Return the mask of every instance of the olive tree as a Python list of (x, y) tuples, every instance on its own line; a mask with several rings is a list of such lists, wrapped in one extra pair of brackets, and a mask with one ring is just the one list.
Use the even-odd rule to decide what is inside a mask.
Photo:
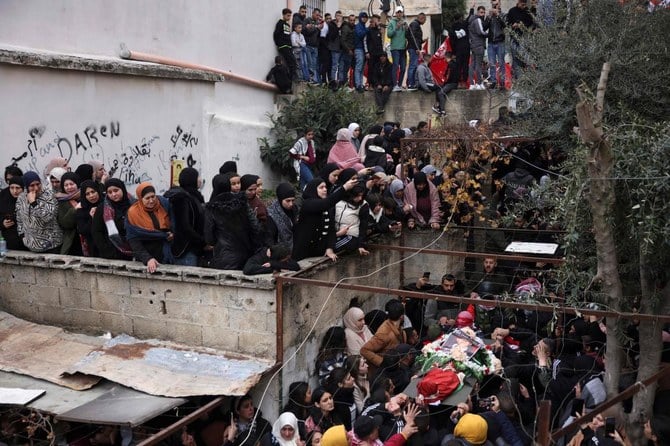
[[(669, 55), (670, 10), (649, 13), (634, 2), (625, 3), (606, 0), (589, 0), (584, 2), (570, 2), (572, 9), (556, 10), (557, 24), (524, 33), (522, 43), (529, 64), (515, 85), (515, 91), (533, 100), (533, 109), (516, 124), (524, 131), (548, 138), (554, 145), (567, 153), (566, 174), (552, 183), (554, 208), (566, 226), (565, 246), (567, 261), (562, 275), (575, 301), (596, 301), (614, 311), (638, 310), (648, 314), (668, 314), (670, 307), (670, 288), (667, 268), (670, 263), (670, 176), (667, 170), (670, 160), (670, 83), (666, 77)], [(640, 349), (636, 380), (643, 380), (658, 371), (662, 351), (661, 324), (656, 321), (640, 321)], [(621, 320), (607, 319), (606, 384), (609, 397), (617, 395), (621, 371), (626, 365), (622, 347), (625, 343)], [(655, 386), (636, 395), (628, 421), (630, 435), (640, 443), (643, 416), (650, 413)]]

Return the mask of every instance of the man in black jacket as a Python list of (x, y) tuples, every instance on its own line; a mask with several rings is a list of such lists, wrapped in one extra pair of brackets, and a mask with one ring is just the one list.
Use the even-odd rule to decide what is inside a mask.
[(415, 73), (418, 65), (420, 51), (424, 40), (421, 26), (426, 22), (426, 16), (424, 13), (420, 13), (415, 20), (410, 23), (409, 27), (409, 31), (407, 34), (407, 47), (409, 55), (408, 81), (408, 91), (415, 91), (417, 88), (415, 77)]
[(273, 35), (273, 39), (279, 53), (283, 58), (286, 65), (289, 71), (290, 76), (292, 80), (297, 76), (297, 64), (292, 52), (290, 36), (291, 32), (291, 27), (290, 23), (292, 11), (286, 7), (282, 11), (282, 18), (277, 23)]
[(317, 8), (315, 8), (312, 13), (311, 17), (306, 18), (303, 22), (303, 32), (306, 42), (306, 51), (310, 76), (309, 81), (317, 84), (321, 83), (321, 78), (319, 70), (318, 52), (319, 48), (320, 33), (323, 28), (324, 24), (323, 20), (321, 18), (321, 11)]
[(454, 56), (448, 51), (445, 55), (445, 59), (448, 64), (445, 83), (436, 93), (436, 100), (438, 104), (432, 108), (433, 111), (441, 116), (446, 115), (445, 106), (447, 94), (458, 87), (460, 68), (456, 61)]
[(393, 83), (392, 70), (392, 65), (388, 60), (386, 53), (382, 53), (379, 57), (379, 62), (375, 67), (375, 71), (370, 74), (370, 83), (373, 87), (375, 92), (375, 100), (377, 107), (377, 114), (383, 114), (385, 106), (389, 99)]
[[(505, 89), (505, 35), (504, 30), (506, 25), (500, 14), (500, 7), (499, 0), (493, 0), (491, 8), (489, 12), (489, 29), (487, 53), (489, 68), (489, 76), (490, 88), (496, 88)], [(499, 76), (496, 75), (496, 65), (499, 71)]]
[(383, 30), (380, 24), (380, 16), (376, 14), (371, 17), (367, 31), (366, 42), (367, 42), (368, 60), (368, 82), (372, 87), (372, 80), (371, 82), (372, 73), (376, 72), (379, 61), (379, 56), (385, 53), (383, 43)]

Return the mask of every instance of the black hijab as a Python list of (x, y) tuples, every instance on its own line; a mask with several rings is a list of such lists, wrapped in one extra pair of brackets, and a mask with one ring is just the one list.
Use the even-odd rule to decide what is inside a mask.
[(322, 199), (318, 195), (318, 190), (317, 192), (318, 187), (321, 183), (325, 183), (326, 181), (319, 177), (314, 178), (306, 185), (302, 195), (304, 199)]
[(212, 180), (212, 185), (213, 189), (209, 202), (213, 201), (215, 197), (225, 192), (231, 192), (230, 180), (234, 175), (236, 176), (238, 174), (229, 172), (229, 173), (215, 175)]
[(198, 188), (198, 182), (199, 174), (197, 170), (191, 167), (186, 167), (180, 172), (179, 177), (179, 183), (180, 187), (184, 189), (190, 195), (197, 199), (200, 203), (204, 203), (204, 198), (200, 192)]
[(0, 220), (9, 215), (14, 216), (17, 198), (14, 198), (11, 194), (9, 188), (10, 185), (19, 185), (23, 190), (24, 188), (23, 180), (22, 176), (12, 176), (8, 182), (8, 186), (1, 191), (0, 192)]
[[(82, 164), (77, 167), (75, 171), (75, 172), (79, 177), (81, 182), (82, 181), (89, 180), (93, 180), (93, 175), (94, 171), (93, 166), (87, 163), (88, 164)], [(61, 177), (61, 185), (63, 180)]]
[[(424, 197), (428, 196), (430, 191), (426, 174), (420, 171), (415, 173), (413, 178), (413, 182), (415, 186), (416, 191), (417, 197)], [(416, 186), (419, 184), (424, 184), (427, 186), (420, 192)]]
[(328, 179), (329, 179), (330, 174), (334, 171), (339, 169), (338, 165), (335, 163), (327, 163), (319, 172), (319, 177), (323, 179), (326, 183), (328, 190), (330, 190), (334, 185), (329, 183)]
[(104, 186), (106, 192), (109, 187), (116, 187), (122, 190), (122, 199), (118, 202), (114, 202), (107, 197), (105, 199), (105, 203), (110, 205), (115, 211), (120, 213), (125, 214), (132, 203), (127, 191), (126, 187), (124, 182), (117, 178), (110, 178), (105, 182)]
[[(83, 210), (89, 211), (91, 208), (96, 207), (102, 203), (102, 197), (99, 191), (99, 186), (92, 180), (87, 180), (82, 182), (80, 187), (81, 193), (80, 202)], [(98, 194), (99, 198), (97, 202), (95, 203), (90, 202), (86, 197), (86, 190), (89, 188), (95, 190)]]

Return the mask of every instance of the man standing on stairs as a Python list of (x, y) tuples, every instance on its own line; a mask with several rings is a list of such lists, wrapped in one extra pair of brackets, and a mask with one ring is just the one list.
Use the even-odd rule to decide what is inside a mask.
[(424, 41), (423, 37), (422, 26), (426, 21), (426, 16), (424, 13), (420, 13), (410, 24), (407, 39), (407, 48), (409, 55), (409, 64), (407, 81), (408, 87), (408, 91), (413, 91), (417, 90), (415, 75), (419, 61), (420, 52)]
[(285, 7), (282, 11), (282, 18), (277, 23), (273, 35), (273, 39), (279, 53), (283, 58), (286, 65), (289, 71), (290, 76), (292, 80), (296, 78), (297, 74), (297, 64), (293, 55), (290, 36), (291, 34), (291, 23), (290, 25), (292, 11)]
[(390, 47), (393, 60), (392, 67), (392, 72), (394, 84), (393, 91), (398, 92), (402, 91), (402, 84), (404, 79), (406, 66), (406, 31), (408, 27), (404, 17), (404, 8), (401, 6), (396, 6), (394, 18), (389, 23), (387, 29), (387, 35), (391, 40)]

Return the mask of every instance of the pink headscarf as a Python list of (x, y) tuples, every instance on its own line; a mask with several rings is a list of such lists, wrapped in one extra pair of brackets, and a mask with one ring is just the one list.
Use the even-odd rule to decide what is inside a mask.
[(355, 147), (351, 142), (351, 133), (346, 127), (338, 130), (335, 144), (332, 147), (329, 153), (327, 161), (329, 163), (336, 163), (340, 169), (352, 168), (358, 171), (366, 167), (363, 165)]

